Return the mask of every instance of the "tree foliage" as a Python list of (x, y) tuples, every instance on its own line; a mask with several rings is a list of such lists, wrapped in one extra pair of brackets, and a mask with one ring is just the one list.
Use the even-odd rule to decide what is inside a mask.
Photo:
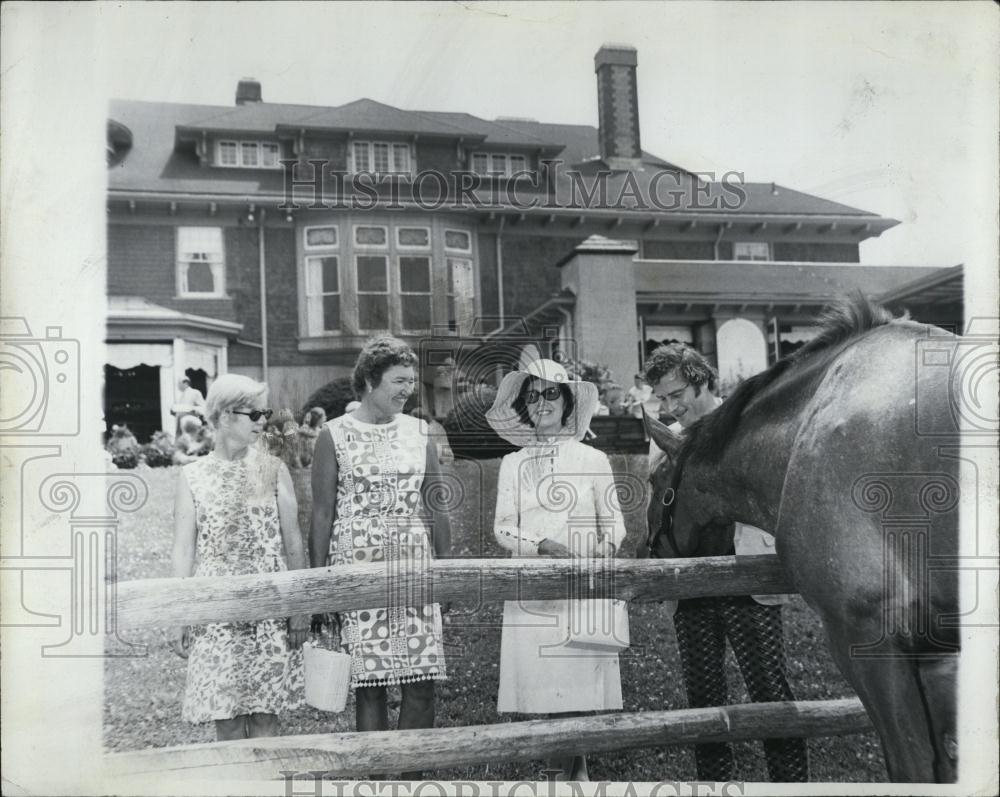
[(345, 376), (337, 378), (327, 383), (312, 393), (303, 406), (299, 417), (303, 417), (312, 408), (318, 406), (324, 410), (328, 419), (334, 418), (344, 414), (345, 408), (348, 403), (356, 399), (350, 377)]

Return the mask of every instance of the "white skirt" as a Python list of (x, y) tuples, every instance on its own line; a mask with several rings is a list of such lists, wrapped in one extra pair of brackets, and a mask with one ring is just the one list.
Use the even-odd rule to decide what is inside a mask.
[(501, 644), (498, 713), (545, 713), (614, 710), (623, 708), (618, 656), (617, 652), (600, 653), (567, 646), (570, 600), (505, 602)]

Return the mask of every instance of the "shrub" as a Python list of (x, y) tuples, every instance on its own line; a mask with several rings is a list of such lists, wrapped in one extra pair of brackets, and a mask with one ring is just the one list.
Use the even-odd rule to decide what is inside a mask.
[(290, 409), (281, 409), (269, 420), (265, 426), (262, 439), (268, 453), (281, 459), (290, 469), (299, 467), (298, 444), (298, 425)]
[(492, 405), (498, 391), (490, 385), (479, 385), (470, 387), (457, 395), (453, 408), (443, 422), (449, 443), (456, 458), (475, 459), (488, 459), (503, 456), (517, 449), (495, 433), (486, 420), (485, 413)]
[(305, 416), (311, 408), (318, 406), (323, 408), (326, 413), (327, 418), (335, 418), (343, 414), (347, 404), (356, 399), (351, 383), (351, 378), (346, 376), (337, 378), (317, 389), (306, 401), (300, 413), (300, 418)]
[(111, 435), (105, 448), (110, 454), (114, 465), (121, 469), (132, 469), (136, 468), (140, 460), (141, 449), (136, 438), (125, 424), (112, 426)]
[(169, 434), (163, 431), (158, 431), (153, 434), (149, 443), (142, 446), (141, 452), (146, 462), (149, 467), (166, 467), (172, 464), (176, 447), (173, 440)]
[(615, 381), (610, 369), (606, 365), (598, 364), (585, 360), (575, 360), (565, 357), (560, 357), (559, 361), (566, 369), (571, 379), (590, 382), (596, 385), (601, 393)]

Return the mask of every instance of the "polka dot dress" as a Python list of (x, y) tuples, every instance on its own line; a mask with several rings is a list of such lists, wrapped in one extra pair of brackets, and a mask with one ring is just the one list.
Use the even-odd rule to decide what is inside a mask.
[[(421, 495), (426, 457), (427, 433), (422, 420), (399, 414), (389, 424), (368, 424), (346, 415), (327, 422), (335, 445), (338, 468), (337, 510), (327, 562), (332, 565), (383, 563), (389, 575), (429, 568), (433, 557), (428, 513), (424, 510)], [(440, 609), (419, 586), (408, 588), (390, 577), (383, 607), (340, 613), (343, 650), (352, 656), (352, 688), (446, 678)]]

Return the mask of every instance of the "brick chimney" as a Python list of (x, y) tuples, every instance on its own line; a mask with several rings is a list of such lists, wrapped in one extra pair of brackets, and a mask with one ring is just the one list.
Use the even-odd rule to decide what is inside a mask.
[(262, 103), (262, 94), (261, 83), (252, 77), (244, 77), (238, 83), (235, 100), (237, 105), (243, 105), (251, 103)]
[(600, 156), (612, 170), (633, 170), (641, 168), (641, 158), (636, 71), (637, 67), (637, 53), (635, 48), (627, 45), (604, 44), (594, 57), (598, 89), (599, 135)]

